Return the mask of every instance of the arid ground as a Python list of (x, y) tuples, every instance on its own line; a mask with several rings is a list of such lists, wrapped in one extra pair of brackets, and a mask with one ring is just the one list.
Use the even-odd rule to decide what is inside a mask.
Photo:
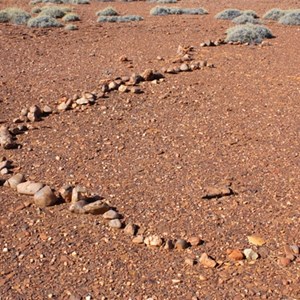
[[(32, 129), (17, 137), (20, 149), (0, 150), (0, 156), (13, 161), (13, 173), (23, 173), (28, 180), (45, 182), (57, 190), (66, 183), (84, 185), (89, 191), (102, 197), (121, 213), (125, 223), (132, 222), (139, 225), (144, 234), (155, 234), (173, 239), (199, 236), (204, 242), (184, 250), (171, 250), (134, 244), (121, 230), (109, 228), (101, 216), (71, 213), (65, 203), (41, 209), (30, 203), (30, 197), (22, 195), (7, 187), (0, 187), (0, 299), (206, 299), (280, 299), (285, 300), (300, 299), (300, 257), (285, 266), (277, 262), (287, 245), (300, 245), (300, 51), (300, 26), (283, 26), (275, 22), (265, 22), (276, 37), (261, 45), (222, 45), (215, 47), (199, 47), (203, 41), (224, 38), (224, 33), (233, 23), (215, 19), (214, 15), (226, 8), (253, 9), (261, 16), (268, 10), (279, 6), (283, 9), (300, 7), (299, 0), (274, 1), (244, 0), (220, 1), (180, 1), (173, 6), (206, 8), (210, 14), (202, 16), (179, 15), (162, 17), (150, 16), (149, 10), (157, 4), (144, 2), (125, 2), (105, 3), (94, 1), (89, 5), (71, 5), (81, 17), (77, 31), (67, 31), (62, 28), (34, 29), (22, 25), (0, 24), (0, 125), (11, 126), (23, 108), (33, 105), (56, 107), (58, 98), (100, 89), (99, 81), (142, 72), (146, 69), (160, 70), (173, 65), (179, 46), (193, 46), (192, 56), (196, 60), (206, 60), (216, 67), (165, 75), (164, 81), (140, 83), (143, 94), (110, 92), (108, 96), (81, 110), (72, 110), (52, 114), (39, 122), (30, 123)], [(142, 16), (144, 21), (127, 23), (97, 23), (95, 12), (111, 5), (122, 13)], [(252, 248), (260, 257), (252, 261), (233, 261), (228, 258), (228, 250)], [(202, 199), (205, 188), (228, 185), (234, 193), (220, 198)], [(1, 0), (0, 7), (17, 6), (30, 11), (32, 6), (22, 0)], [(203, 252), (219, 263), (215, 268), (205, 268), (198, 260)], [(251, 245), (248, 240), (249, 235), (258, 235), (266, 241), (263, 246)], [(129, 61), (120, 61), (124, 55)], [(1, 176), (7, 180), (11, 174)]]

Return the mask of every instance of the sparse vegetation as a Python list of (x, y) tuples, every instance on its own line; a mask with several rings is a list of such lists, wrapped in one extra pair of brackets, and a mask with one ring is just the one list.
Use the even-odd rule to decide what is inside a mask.
[(69, 13), (67, 14), (61, 19), (65, 22), (69, 22), (80, 21), (80, 18), (78, 14), (74, 13)]
[(11, 7), (12, 8), (7, 8), (3, 10), (0, 11), (0, 22), (2, 23), (9, 22), (18, 25), (26, 24), (28, 20), (31, 16), (29, 13), (19, 8)]
[(264, 19), (277, 21), (278, 20), (286, 14), (286, 11), (276, 8), (275, 8), (273, 9), (272, 9), (266, 12), (266, 13), (263, 17)]
[(34, 7), (33, 9), (32, 7), (31, 13), (34, 14), (38, 14), (42, 11), (40, 7)]
[(66, 30), (73, 31), (74, 30), (78, 30), (78, 27), (76, 25), (72, 24), (68, 24), (63, 28)]
[(226, 32), (227, 33), (226, 42), (238, 42), (243, 43), (256, 44), (260, 43), (264, 40), (262, 39), (270, 38), (274, 37), (270, 30), (266, 27), (258, 25), (248, 24), (244, 25), (239, 25), (228, 29)]
[(40, 16), (48, 16), (54, 18), (60, 18), (64, 17), (67, 13), (71, 11), (71, 9), (66, 7), (52, 6), (44, 6), (46, 7), (42, 7), (41, 10)]
[(258, 16), (256, 12), (252, 10), (244, 10), (246, 11), (242, 11), (243, 16), (244, 15), (251, 16), (254, 18), (258, 18)]
[(258, 24), (262, 23), (257, 19), (256, 20), (253, 16), (249, 15), (244, 14), (240, 15), (240, 16), (233, 19), (232, 22), (236, 24), (248, 24), (246, 23), (254, 24)]
[(242, 11), (238, 9), (227, 9), (219, 13), (214, 17), (217, 19), (228, 20), (232, 20), (237, 17), (238, 17), (243, 14), (243, 11)]
[(117, 16), (119, 15), (117, 11), (112, 7), (108, 7), (102, 10), (97, 12), (96, 15), (99, 16)]
[(279, 19), (279, 23), (286, 25), (300, 25), (300, 10), (291, 10), (289, 11)]
[(189, 14), (190, 15), (203, 15), (208, 13), (205, 9), (201, 8), (186, 8), (168, 7), (164, 7), (156, 6), (150, 10), (150, 14), (156, 16), (175, 15)]
[(79, 4), (77, 5), (82, 4), (90, 4), (90, 1), (88, 0), (64, 0), (64, 3), (73, 4)]
[(45, 15), (43, 16), (38, 16), (29, 20), (27, 24), (28, 27), (41, 28), (58, 27), (62, 27), (63, 25), (54, 18), (50, 16)]
[(97, 21), (98, 22), (125, 22), (140, 21), (144, 19), (140, 16), (134, 15), (127, 15), (123, 16), (100, 16)]
[(166, 4), (177, 3), (177, 0), (148, 0), (148, 2), (153, 3)]
[(90, 4), (90, 1), (88, 0), (34, 0), (30, 1), (30, 4), (33, 5), (40, 3), (45, 3), (62, 4)]

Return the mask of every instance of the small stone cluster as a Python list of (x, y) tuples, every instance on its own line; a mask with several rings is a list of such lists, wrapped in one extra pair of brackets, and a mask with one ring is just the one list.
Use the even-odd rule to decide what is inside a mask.
[(210, 47), (219, 46), (223, 44), (226, 44), (226, 42), (224, 41), (225, 40), (220, 38), (214, 41), (210, 40), (205, 41), (200, 44), (200, 47)]

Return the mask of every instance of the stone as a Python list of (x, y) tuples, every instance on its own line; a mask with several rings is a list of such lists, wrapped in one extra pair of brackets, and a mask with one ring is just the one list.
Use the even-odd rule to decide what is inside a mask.
[(166, 240), (164, 247), (165, 250), (170, 250), (174, 249), (174, 244), (172, 240)]
[(190, 266), (194, 266), (196, 263), (195, 259), (189, 258), (185, 258), (184, 262), (186, 266), (187, 265)]
[(21, 111), (20, 116), (24, 116), (23, 117), (27, 116), (27, 115), (29, 111), (27, 108), (23, 108)]
[(142, 235), (139, 235), (135, 237), (132, 239), (132, 242), (135, 244), (143, 244), (144, 243), (144, 239)]
[(220, 198), (225, 196), (229, 196), (234, 194), (231, 188), (226, 186), (222, 186), (224, 187), (207, 187), (203, 196), (202, 195), (202, 199), (207, 199)]
[(79, 105), (85, 105), (89, 104), (89, 100), (85, 98), (80, 98), (76, 100), (76, 103)]
[(118, 91), (122, 93), (125, 93), (129, 91), (128, 87), (125, 85), (121, 84), (118, 88)]
[(83, 187), (78, 185), (79, 186), (77, 186), (72, 189), (72, 193), (71, 202), (74, 203), (78, 201), (86, 199), (86, 192), (87, 194), (86, 188)]
[(0, 174), (3, 175), (7, 175), (9, 172), (10, 171), (6, 168), (2, 168), (0, 171)]
[(16, 145), (13, 140), (13, 138), (11, 134), (6, 126), (1, 126), (0, 129), (0, 145), (5, 149), (12, 149), (16, 147)]
[(143, 81), (144, 81), (144, 79), (141, 75), (133, 73), (130, 77), (129, 81), (126, 83), (129, 85), (136, 85)]
[(137, 233), (138, 229), (138, 226), (134, 224), (130, 223), (126, 225), (124, 229), (124, 232), (126, 235), (133, 236)]
[(23, 174), (19, 173), (16, 174), (11, 177), (6, 181), (5, 186), (7, 186), (13, 188), (13, 189), (17, 189), (17, 185), (23, 182), (25, 182), (25, 178)]
[(111, 209), (109, 210), (103, 214), (103, 218), (109, 220), (116, 219), (120, 219), (120, 215), (115, 211)]
[(284, 257), (280, 257), (278, 260), (278, 264), (283, 267), (286, 267), (291, 264), (291, 260), (288, 258)]
[(247, 237), (250, 244), (257, 246), (261, 246), (265, 244), (266, 243), (264, 239), (261, 237), (256, 235), (252, 235)]
[(101, 200), (97, 200), (84, 206), (83, 210), (84, 208), (85, 213), (89, 213), (95, 215), (103, 214), (109, 210), (110, 210), (110, 206), (106, 203)]
[(166, 69), (165, 73), (172, 74), (177, 74), (178, 72), (172, 67), (170, 67)]
[(41, 120), (42, 112), (38, 105), (34, 105), (29, 108), (29, 113), (28, 111), (27, 117), (29, 121), (34, 122)]
[(259, 257), (258, 253), (257, 253), (250, 248), (247, 248), (243, 250), (243, 254), (244, 254), (247, 260), (249, 260), (254, 261), (258, 259)]
[(47, 114), (51, 114), (52, 112), (52, 110), (50, 106), (46, 105), (45, 105), (42, 110), (43, 112), (43, 113)]
[(163, 242), (163, 241), (159, 236), (155, 235), (151, 235), (151, 236), (146, 237), (144, 241), (144, 243), (148, 246), (158, 247), (162, 246)]
[(228, 254), (228, 258), (231, 260), (235, 261), (239, 261), (244, 259), (244, 256), (243, 252), (237, 249), (233, 249), (235, 250), (230, 250)]
[(131, 93), (136, 94), (140, 94), (144, 92), (138, 87), (131, 87), (130, 90)]
[(114, 219), (110, 220), (108, 224), (110, 226), (108, 227), (119, 229), (121, 229), (122, 225), (121, 221), (118, 219)]
[(44, 186), (44, 187), (34, 194), (34, 201), (35, 205), (41, 208), (42, 208), (54, 205), (57, 202), (57, 198), (50, 187), (48, 186)]
[(129, 60), (127, 56), (125, 55), (123, 55), (119, 57), (119, 61), (124, 62), (128, 62)]
[(61, 197), (64, 201), (68, 203), (71, 202), (72, 198), (72, 193), (73, 187), (70, 185), (64, 185), (64, 186), (60, 188), (58, 192)]
[(28, 195), (32, 195), (32, 196), (44, 187), (44, 184), (38, 182), (38, 183), (30, 181), (26, 181), (26, 182), (19, 183), (17, 186), (17, 192), (20, 194)]
[(190, 237), (188, 240), (188, 241), (191, 245), (192, 246), (196, 246), (200, 245), (202, 241), (199, 237), (195, 236), (196, 237)]
[(199, 260), (200, 264), (201, 264), (206, 267), (209, 268), (213, 268), (217, 266), (217, 262), (213, 259), (208, 256), (207, 253), (203, 253), (200, 258)]
[(83, 92), (82, 94), (82, 98), (83, 98), (87, 100), (92, 103), (96, 100), (96, 95), (92, 92)]
[(206, 66), (207, 65), (207, 61), (199, 61), (199, 65), (201, 68)]
[(88, 204), (89, 203), (85, 200), (80, 200), (80, 201), (73, 203), (70, 205), (69, 210), (70, 211), (77, 214), (83, 214), (85, 213), (84, 206)]
[(286, 257), (292, 261), (296, 258), (293, 251), (289, 245), (285, 245), (284, 248), (284, 250)]
[(187, 241), (183, 239), (178, 239), (177, 241), (176, 239), (175, 245), (175, 249), (182, 250), (183, 250), (189, 247), (189, 245)]
[(5, 161), (0, 162), (0, 170), (5, 169), (3, 168), (7, 169), (11, 167), (11, 161), (7, 160), (3, 160)]
[(147, 81), (151, 81), (155, 79), (156, 79), (154, 75), (154, 74), (153, 70), (150, 69), (146, 69), (141, 75), (144, 80)]
[(181, 64), (179, 68), (180, 68), (180, 71), (185, 72), (190, 71), (190, 68), (188, 64), (184, 63), (182, 64)]
[(291, 245), (290, 247), (294, 254), (299, 255), (300, 251), (299, 252), (299, 247), (296, 245)]
[(117, 90), (119, 86), (116, 82), (113, 81), (108, 84), (108, 88), (110, 91)]

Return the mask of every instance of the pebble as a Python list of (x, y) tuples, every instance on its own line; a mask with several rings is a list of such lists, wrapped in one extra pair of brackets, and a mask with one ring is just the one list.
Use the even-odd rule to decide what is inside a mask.
[(103, 218), (109, 220), (116, 219), (120, 219), (120, 215), (115, 211), (111, 209), (109, 210), (103, 214)]
[(208, 268), (212, 268), (216, 267), (217, 263), (216, 261), (208, 256), (207, 253), (203, 253), (200, 258), (199, 260), (200, 264), (201, 264), (206, 267)]
[(101, 200), (97, 200), (84, 206), (83, 208), (85, 212), (85, 213), (89, 213), (94, 215), (103, 214), (109, 210), (110, 210), (110, 206), (106, 203)]
[(118, 89), (119, 85), (115, 82), (113, 81), (108, 84), (108, 89), (111, 91)]
[(38, 105), (34, 105), (29, 108), (29, 113), (28, 111), (27, 117), (29, 121), (34, 122), (41, 120), (42, 112)]
[(138, 230), (138, 226), (134, 224), (130, 223), (126, 225), (124, 229), (124, 233), (130, 236), (134, 236), (137, 232)]
[(132, 239), (132, 242), (135, 244), (143, 244), (144, 243), (144, 239), (142, 235), (139, 235), (135, 237)]
[(237, 249), (233, 249), (235, 250), (229, 250), (228, 253), (228, 258), (231, 260), (235, 261), (239, 261), (244, 259), (244, 255), (243, 252)]
[(191, 245), (192, 246), (196, 246), (200, 245), (202, 241), (201, 240), (199, 237), (190, 237), (188, 240), (188, 241)]
[(61, 197), (64, 201), (68, 203), (71, 202), (72, 198), (72, 193), (73, 187), (70, 185), (64, 185), (64, 186), (60, 188), (58, 192)]
[(142, 92), (142, 90), (138, 87), (131, 87), (130, 90), (131, 93), (136, 94), (141, 94)]
[(88, 202), (85, 200), (80, 200), (80, 201), (73, 203), (70, 205), (69, 210), (70, 211), (77, 214), (84, 214), (85, 212), (85, 210), (83, 209), (85, 205), (87, 205)]
[(52, 110), (50, 106), (46, 105), (45, 105), (42, 110), (45, 114), (51, 114), (52, 112)]
[(259, 257), (258, 253), (257, 253), (250, 248), (247, 248), (246, 250), (245, 248), (243, 252), (247, 260), (251, 260), (254, 261), (258, 259)]
[(159, 236), (155, 235), (151, 235), (151, 236), (146, 237), (144, 241), (144, 243), (148, 246), (158, 247), (162, 246), (163, 242), (163, 241)]
[(177, 241), (176, 239), (175, 245), (175, 249), (182, 250), (183, 250), (189, 247), (189, 246), (188, 242), (183, 239), (178, 239)]
[(50, 187), (48, 186), (44, 186), (44, 187), (34, 194), (34, 201), (35, 205), (41, 208), (42, 208), (54, 205), (57, 202), (57, 198)]
[(292, 261), (288, 258), (284, 257), (280, 257), (278, 260), (278, 263), (280, 266), (287, 267), (291, 262)]
[(89, 100), (85, 98), (80, 98), (76, 100), (76, 103), (79, 105), (85, 105), (89, 104)]
[(16, 174), (11, 177), (6, 181), (5, 186), (7, 186), (13, 188), (13, 189), (17, 189), (17, 185), (23, 182), (25, 182), (25, 178), (23, 174), (19, 173)]
[(35, 195), (38, 191), (44, 187), (44, 184), (40, 183), (38, 183), (30, 181), (26, 181), (26, 182), (19, 183), (17, 186), (17, 191), (19, 194), (30, 195)]
[(11, 134), (6, 126), (1, 126), (0, 129), (0, 145), (5, 149), (10, 149), (15, 148), (16, 144), (14, 143), (13, 138)]
[(188, 64), (184, 63), (182, 64), (181, 64), (179, 68), (181, 69), (179, 70), (183, 72), (190, 71), (190, 68)]
[(108, 224), (110, 226), (108, 227), (119, 229), (122, 227), (122, 224), (120, 220), (118, 219), (112, 219), (114, 220), (110, 220)]

